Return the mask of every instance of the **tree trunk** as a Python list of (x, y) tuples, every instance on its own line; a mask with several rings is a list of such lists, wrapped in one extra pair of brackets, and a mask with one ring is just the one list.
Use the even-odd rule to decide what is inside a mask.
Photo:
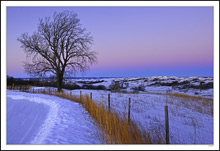
[(62, 90), (63, 76), (63, 74), (62, 73), (58, 73), (57, 76), (57, 88), (59, 92)]

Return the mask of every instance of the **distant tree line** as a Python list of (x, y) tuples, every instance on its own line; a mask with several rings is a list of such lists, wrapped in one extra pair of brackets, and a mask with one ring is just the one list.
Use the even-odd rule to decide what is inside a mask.
[[(35, 78), (26, 79), (16, 78), (9, 76), (7, 76), (7, 85), (10, 86), (14, 86), (18, 85), (22, 86), (27, 85), (33, 86), (46, 87), (57, 87), (57, 83), (56, 78), (52, 78), (52, 77), (47, 79)], [(69, 90), (78, 89), (88, 89), (105, 90), (106, 88), (106, 87), (102, 85), (97, 85), (97, 86), (89, 84), (86, 84), (86, 83), (81, 86), (80, 86), (75, 83), (63, 83), (63, 88), (66, 89), (71, 89)]]

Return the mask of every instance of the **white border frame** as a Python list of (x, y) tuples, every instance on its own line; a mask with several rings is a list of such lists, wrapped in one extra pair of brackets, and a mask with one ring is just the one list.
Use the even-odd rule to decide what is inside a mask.
[[(125, 1), (65, 1), (1, 1), (1, 150), (31, 150), (35, 149), (42, 150), (70, 150), (74, 149), (81, 150), (105, 150), (109, 149), (114, 150), (120, 150), (124, 149), (129, 150), (165, 150), (178, 150), (182, 149), (191, 150), (219, 150), (219, 2), (217, 1)], [(149, 6), (209, 6), (213, 6), (214, 8), (214, 69), (213, 67), (214, 73), (214, 145), (6, 145), (6, 128), (6, 74), (6, 30), (6, 7), (9, 6), (45, 6), (54, 6), (61, 7), (68, 6), (66, 7), (75, 6), (90, 6), (88, 7), (96, 6), (100, 7), (105, 6)]]

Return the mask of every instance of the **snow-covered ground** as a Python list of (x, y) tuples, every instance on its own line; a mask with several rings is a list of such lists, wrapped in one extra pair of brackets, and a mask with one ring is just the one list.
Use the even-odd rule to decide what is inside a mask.
[[(133, 120), (141, 126), (146, 130), (152, 134), (152, 136), (159, 134), (161, 134), (165, 142), (165, 113), (164, 106), (167, 105), (168, 106), (169, 118), (170, 143), (175, 144), (213, 144), (213, 116), (212, 112), (213, 106), (212, 101), (207, 102), (203, 100), (199, 101), (180, 99), (163, 95), (148, 94), (142, 93), (137, 94), (119, 93), (118, 92), (114, 93), (110, 91), (102, 90), (83, 90), (72, 90), (72, 94), (79, 96), (80, 92), (81, 91), (83, 95), (92, 93), (93, 100), (99, 102), (104, 102), (107, 106), (108, 94), (110, 93), (111, 104), (110, 102), (111, 109), (113, 109), (118, 113), (127, 115), (128, 111), (128, 101), (131, 97), (131, 119)], [(70, 93), (70, 91), (65, 89), (66, 93)]]
[(33, 94), (21, 92), (11, 91), (13, 90), (7, 90), (7, 144), (101, 144), (101, 141), (98, 134), (98, 130), (94, 122), (90, 117), (81, 104), (71, 101), (53, 96), (46, 95), (40, 94)]
[[(79, 97), (81, 90), (83, 95), (92, 93), (93, 100), (97, 102), (107, 103), (109, 92), (111, 99), (111, 109), (114, 109), (118, 114), (127, 116), (128, 110), (128, 98), (131, 98), (131, 119), (150, 133), (152, 137), (160, 134), (165, 142), (165, 115), (164, 106), (168, 105), (169, 120), (170, 144), (213, 144), (213, 77), (168, 77), (164, 76), (162, 77), (130, 78), (115, 78), (93, 79), (66, 79), (65, 84), (76, 84), (81, 87), (88, 86), (97, 86), (101, 85), (105, 86), (106, 90), (93, 90), (89, 89), (63, 90), (67, 93), (71, 93)], [(87, 112), (83, 108), (80, 104), (56, 97), (38, 94), (23, 93), (7, 90), (7, 139), (8, 143), (31, 143), (54, 144), (90, 144), (101, 143), (98, 137), (98, 133), (97, 128)], [(169, 95), (162, 95), (169, 93), (179, 93), (194, 96), (200, 96), (204, 98), (211, 98), (207, 101), (206, 99), (196, 100), (192, 98), (182, 98)], [(112, 84), (118, 81), (120, 88), (115, 92), (108, 90), (112, 88)], [(33, 87), (30, 91), (40, 92), (42, 90), (50, 89), (46, 87)], [(160, 95), (155, 93), (161, 93)]]
[(213, 77), (186, 77), (164, 76), (153, 76), (151, 77), (145, 77), (139, 78), (141, 77), (133, 78), (104, 78), (96, 79), (98, 78), (92, 79), (93, 78), (85, 79), (67, 79), (66, 78), (65, 83), (72, 84), (76, 84), (80, 86), (81, 87), (85, 87), (89, 85), (96, 86), (105, 86), (106, 89), (111, 89), (114, 82), (118, 82), (121, 88), (119, 90), (123, 91), (132, 92), (139, 90), (146, 92), (168, 93), (178, 93), (196, 96), (199, 96), (213, 98)]

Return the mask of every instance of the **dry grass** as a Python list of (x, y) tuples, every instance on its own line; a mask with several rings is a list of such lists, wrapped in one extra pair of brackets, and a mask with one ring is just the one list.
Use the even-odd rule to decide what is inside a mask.
[(211, 98), (207, 98), (199, 96), (192, 96), (184, 94), (174, 93), (147, 93), (150, 94), (161, 95), (165, 95), (167, 96), (165, 101), (170, 104), (174, 104), (179, 107), (183, 106), (190, 109), (194, 110), (198, 112), (207, 114), (212, 115), (213, 115), (213, 99)]
[[(137, 125), (132, 119), (129, 124), (127, 118), (124, 114), (123, 116), (119, 115), (113, 110), (109, 111), (105, 104), (99, 104), (95, 101), (90, 99), (89, 96), (81, 96), (80, 98), (75, 96), (70, 93), (65, 93), (54, 91), (56, 92), (47, 91), (41, 92), (41, 93), (58, 96), (59, 97), (74, 101), (82, 104), (96, 122), (99, 127), (100, 127), (101, 131), (101, 137), (103, 142), (114, 144), (149, 144), (164, 143), (162, 137), (160, 133), (155, 133), (159, 130), (151, 130), (150, 132), (156, 136), (156, 138), (154, 138), (148, 133), (139, 125)], [(161, 94), (163, 93), (150, 93), (153, 94), (162, 95), (166, 95), (166, 103), (173, 104), (176, 106), (176, 110), (169, 110), (173, 113), (177, 111), (177, 107), (185, 106), (186, 107), (199, 112), (208, 114), (213, 115), (213, 99), (196, 96), (191, 96), (183, 94), (173, 93)], [(184, 117), (186, 115), (180, 115), (178, 112), (178, 116)], [(150, 105), (154, 108), (154, 103)], [(191, 124), (195, 125), (194, 120)], [(119, 97), (122, 95), (120, 91)], [(125, 109), (127, 105), (124, 105)], [(130, 94), (135, 94), (134, 92)], [(19, 87), (16, 88), (19, 89)]]
[(18, 85), (14, 86), (7, 85), (7, 89), (19, 90), (24, 91), (29, 89), (33, 86), (29, 85), (24, 85), (26, 86), (22, 85)]
[(175, 99), (180, 100), (181, 104), (182, 105), (183, 105), (188, 108), (190, 108), (198, 112), (207, 114), (212, 115), (213, 115), (213, 99), (211, 98), (206, 98), (198, 96), (191, 96), (183, 94), (179, 94), (176, 93), (172, 94), (167, 94), (170, 98), (171, 99)]
[[(52, 95), (54, 95), (63, 98), (81, 103), (95, 121), (100, 128), (101, 130), (101, 137), (103, 142), (106, 142), (112, 144), (146, 144), (159, 143), (163, 143), (162, 141), (158, 142), (154, 142), (150, 139), (150, 135), (142, 128), (139, 127), (134, 121), (130, 120), (129, 124), (126, 116), (119, 116), (116, 112), (111, 109), (111, 111), (109, 111), (106, 105), (102, 103), (98, 104), (94, 101), (90, 99), (88, 95), (78, 98), (70, 93), (68, 94), (60, 92), (56, 92), (53, 94), (45, 91), (41, 93)], [(161, 141), (163, 139), (157, 138)]]
[[(210, 114), (208, 115), (213, 115), (213, 99), (211, 98), (207, 98), (199, 96), (192, 96), (184, 94), (176, 93), (164, 93), (150, 92), (146, 92), (143, 94), (148, 94), (163, 95), (167, 96), (165, 101), (170, 104), (174, 104), (180, 107), (181, 106), (186, 106), (184, 107), (189, 108), (201, 113)], [(132, 94), (136, 94), (138, 93), (122, 91), (120, 93)], [(179, 100), (178, 102), (174, 102), (175, 100)], [(201, 103), (201, 106), (199, 106), (197, 105)]]
[(148, 92), (144, 94), (149, 94), (162, 95), (166, 95), (172, 97), (185, 98), (186, 100), (189, 99), (198, 100), (213, 101), (213, 99), (211, 98), (207, 98), (199, 96), (191, 96), (186, 94), (176, 93), (162, 93), (152, 92)]
[(124, 115), (121, 119), (117, 113), (111, 110), (111, 111), (108, 110), (105, 104), (97, 104), (92, 100), (90, 100), (88, 96), (84, 96), (82, 100), (85, 108), (89, 111), (90, 114), (95, 120), (103, 132), (104, 132), (103, 135), (105, 135), (106, 141), (107, 143), (120, 144), (149, 144), (151, 143), (150, 138), (149, 138), (147, 133), (142, 130), (140, 130), (136, 124), (132, 121), (128, 122), (127, 118)]
[(212, 101), (214, 100), (210, 98), (206, 98), (199, 96), (190, 96), (185, 94), (175, 93), (168, 93), (164, 95), (166, 95), (176, 97), (188, 99), (195, 100), (196, 101), (197, 100)]

